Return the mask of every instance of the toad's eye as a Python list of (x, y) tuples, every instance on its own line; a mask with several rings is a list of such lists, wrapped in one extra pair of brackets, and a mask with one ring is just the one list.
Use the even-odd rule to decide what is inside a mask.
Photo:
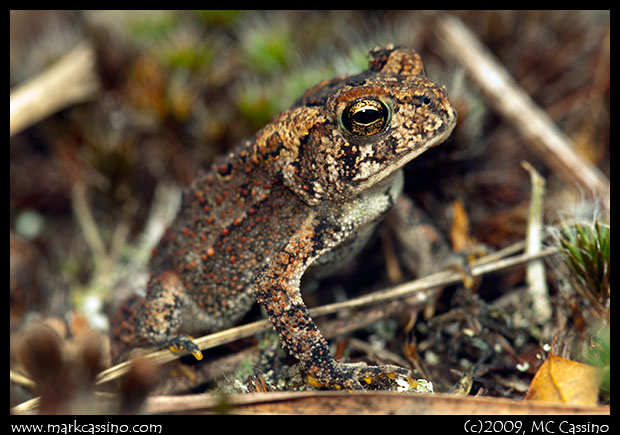
[(383, 131), (388, 124), (390, 113), (388, 106), (379, 100), (372, 98), (359, 98), (348, 105), (342, 113), (341, 120), (343, 127), (350, 133), (361, 136), (370, 136)]

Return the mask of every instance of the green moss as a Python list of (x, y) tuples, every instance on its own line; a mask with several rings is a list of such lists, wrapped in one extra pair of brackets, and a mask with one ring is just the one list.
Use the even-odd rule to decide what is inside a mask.
[(273, 116), (278, 110), (279, 105), (276, 97), (258, 86), (248, 86), (240, 91), (236, 99), (236, 104), (243, 117), (249, 122), (254, 129), (264, 126)]
[(131, 35), (139, 41), (147, 43), (167, 37), (178, 25), (178, 16), (174, 13), (170, 13), (163, 12), (159, 13), (137, 14), (135, 18), (130, 22), (129, 29)]
[(169, 50), (165, 59), (167, 66), (174, 69), (179, 68), (185, 68), (192, 71), (196, 71), (210, 64), (215, 54), (214, 50), (204, 45), (195, 46), (179, 47), (173, 50)]
[(208, 26), (226, 26), (231, 24), (235, 22), (238, 17), (244, 12), (240, 10), (197, 10), (192, 12), (202, 21)]
[(348, 73), (355, 73), (360, 72), (368, 68), (368, 47), (364, 45), (360, 45), (352, 49), (345, 60), (345, 67)]
[(272, 74), (288, 64), (294, 52), (294, 47), (291, 42), (291, 35), (286, 27), (280, 25), (270, 26), (255, 26), (246, 33), (241, 45), (244, 60), (248, 65), (259, 73), (268, 75)]
[(601, 382), (600, 391), (605, 394), (610, 394), (610, 345), (610, 331), (609, 326), (602, 324), (596, 327), (590, 337), (589, 343), (584, 347), (583, 354), (583, 358), (586, 363), (596, 368), (599, 372)]
[(349, 73), (354, 73), (364, 70), (367, 66), (367, 54), (360, 50), (354, 50), (349, 55), (323, 62), (309, 62), (302, 68), (293, 68), (282, 70), (277, 73), (272, 72), (270, 79), (247, 84), (237, 95), (236, 102), (238, 109), (254, 128), (259, 128), (265, 125), (276, 114), (287, 108), (308, 89), (323, 80), (333, 77), (338, 74)]

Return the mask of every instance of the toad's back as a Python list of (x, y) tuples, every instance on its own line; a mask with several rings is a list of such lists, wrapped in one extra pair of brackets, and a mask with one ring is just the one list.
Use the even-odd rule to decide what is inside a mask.
[(297, 222), (307, 206), (276, 177), (271, 175), (259, 166), (248, 161), (247, 150), (241, 150), (216, 166), (207, 174), (201, 174), (184, 193), (181, 208), (173, 224), (166, 232), (153, 255), (150, 266), (154, 277), (166, 270), (174, 271), (181, 279), (185, 293), (202, 313), (197, 317), (190, 317), (184, 329), (184, 333), (195, 333), (222, 329), (233, 324), (246, 313), (255, 301), (251, 286), (259, 272), (284, 245), (297, 228)]

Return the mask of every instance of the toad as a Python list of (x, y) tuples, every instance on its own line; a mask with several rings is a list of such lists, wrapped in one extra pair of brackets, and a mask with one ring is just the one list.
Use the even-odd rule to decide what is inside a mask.
[(150, 264), (151, 276), (144, 297), (133, 297), (123, 308), (115, 332), (116, 341), (128, 346), (181, 346), (198, 356), (201, 352), (188, 336), (223, 329), (234, 324), (257, 302), (264, 308), (283, 345), (300, 361), (312, 384), (333, 388), (362, 389), (360, 379), (366, 382), (378, 376), (410, 376), (409, 370), (394, 366), (369, 366), (362, 363), (341, 363), (332, 358), (326, 341), (310, 316), (300, 293), (300, 278), (310, 268), (336, 268), (361, 249), (377, 224), (393, 204), (403, 188), (403, 166), (448, 137), (456, 124), (457, 113), (448, 100), (446, 91), (423, 75), (423, 65), (418, 53), (411, 49), (388, 47), (370, 50), (368, 69), (362, 73), (323, 81), (308, 90), (288, 109), (278, 115), (252, 138), (242, 143), (238, 148), (216, 160), (209, 170), (200, 173), (183, 195), (180, 211), (154, 251)]

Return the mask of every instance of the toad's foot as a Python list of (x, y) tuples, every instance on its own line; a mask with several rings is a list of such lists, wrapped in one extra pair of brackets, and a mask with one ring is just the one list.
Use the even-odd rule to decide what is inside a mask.
[(388, 384), (394, 384), (398, 378), (405, 380), (413, 389), (415, 380), (414, 382), (413, 374), (407, 369), (393, 365), (369, 366), (364, 363), (335, 363), (331, 371), (327, 373), (319, 368), (316, 370), (309, 369), (308, 382), (313, 386), (317, 388), (325, 387), (339, 389), (344, 388), (350, 390), (360, 390), (364, 389), (362, 385), (375, 385), (381, 388)]
[(175, 336), (166, 342), (164, 346), (168, 346), (171, 351), (175, 352), (179, 352), (183, 350), (186, 350), (192, 354), (197, 360), (201, 360), (203, 357), (203, 355), (197, 344), (189, 337), (183, 336)]

